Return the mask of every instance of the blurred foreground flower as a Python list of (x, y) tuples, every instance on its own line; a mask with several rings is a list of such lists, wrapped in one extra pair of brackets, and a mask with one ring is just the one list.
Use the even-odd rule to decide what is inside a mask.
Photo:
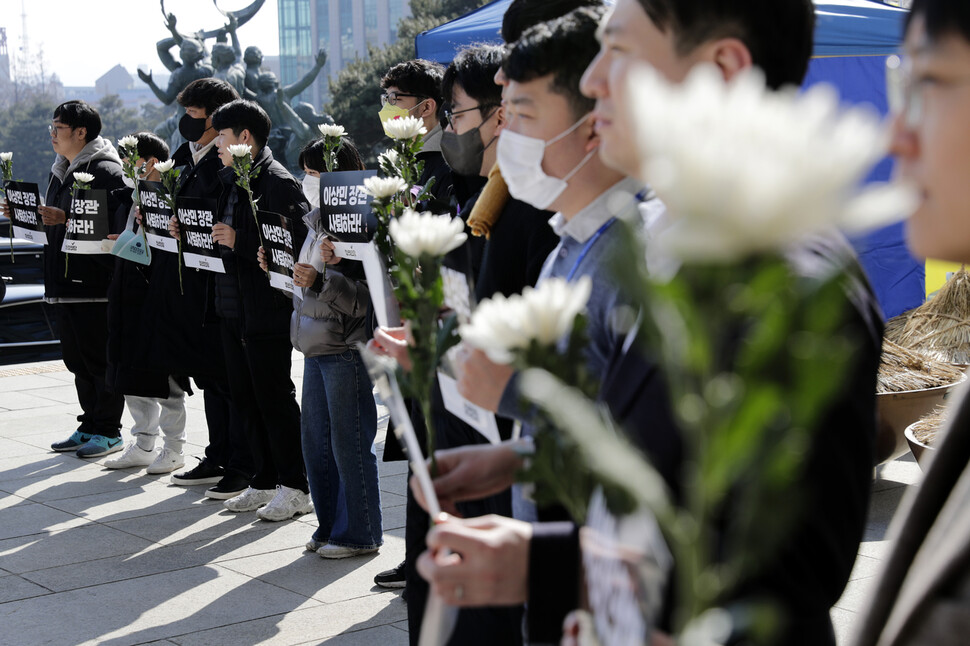
[(682, 84), (672, 84), (647, 66), (630, 75), (631, 104), (636, 106), (636, 141), (641, 154), (642, 179), (648, 182), (666, 204), (670, 223), (659, 245), (685, 261), (729, 261), (751, 253), (774, 251), (816, 233), (835, 227), (853, 234), (886, 225), (906, 217), (916, 205), (911, 189), (890, 183), (859, 187), (871, 167), (887, 153), (888, 135), (877, 113), (862, 107), (846, 109), (840, 106), (835, 90), (819, 84), (804, 92), (768, 90), (760, 71), (745, 72), (728, 84), (717, 67), (702, 65), (696, 67)]
[(384, 127), (389, 136), (393, 139), (398, 140), (407, 139), (409, 140), (426, 134), (427, 130), (423, 124), (423, 120), (412, 116), (390, 119), (384, 122)]
[(459, 218), (452, 218), (447, 215), (433, 215), (429, 212), (419, 213), (406, 207), (404, 213), (389, 222), (389, 232), (398, 249), (409, 256), (419, 258), (426, 256), (435, 257), (443, 256), (465, 242), (467, 236), (464, 232), (464, 222)]

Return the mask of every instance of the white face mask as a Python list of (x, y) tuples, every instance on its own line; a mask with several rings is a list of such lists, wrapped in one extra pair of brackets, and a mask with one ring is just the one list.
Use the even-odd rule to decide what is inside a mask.
[(302, 181), (303, 191), (308, 201), (313, 208), (320, 208), (320, 178), (307, 173)]
[(562, 133), (547, 141), (506, 130), (501, 131), (497, 151), (498, 164), (512, 197), (541, 210), (547, 209), (566, 189), (569, 181), (589, 160), (596, 153), (596, 149), (588, 153), (580, 163), (563, 178), (557, 178), (547, 175), (542, 167), (546, 148), (566, 137), (577, 129), (588, 118), (585, 116)]

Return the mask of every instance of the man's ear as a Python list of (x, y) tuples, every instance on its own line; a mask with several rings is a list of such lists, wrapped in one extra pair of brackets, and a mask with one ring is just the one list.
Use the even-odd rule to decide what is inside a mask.
[(753, 67), (753, 59), (749, 50), (743, 42), (736, 38), (723, 38), (708, 44), (710, 59), (721, 71), (726, 81), (730, 82), (740, 73)]
[(498, 136), (504, 128), (506, 124), (506, 119), (504, 110), (504, 106), (500, 105), (497, 109), (495, 115), (494, 115), (496, 127), (495, 130), (495, 136)]
[(420, 118), (436, 117), (438, 109), (438, 103), (433, 97), (425, 100), (424, 104), (421, 109), (420, 114)]
[(86, 138), (87, 132), (86, 127), (82, 126), (79, 126), (74, 130), (79, 136), (82, 140), (87, 141), (87, 136)]

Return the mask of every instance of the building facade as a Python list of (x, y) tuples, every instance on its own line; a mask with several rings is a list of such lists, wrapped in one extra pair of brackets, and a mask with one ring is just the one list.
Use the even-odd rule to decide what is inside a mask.
[(368, 46), (383, 46), (396, 40), (398, 21), (411, 14), (408, 0), (278, 0), (281, 81), (284, 86), (295, 82), (311, 69), (317, 50), (322, 49), (328, 53), (327, 64), (315, 83), (299, 97), (299, 101), (309, 101), (319, 110), (329, 101), (328, 80), (357, 58), (367, 58)]

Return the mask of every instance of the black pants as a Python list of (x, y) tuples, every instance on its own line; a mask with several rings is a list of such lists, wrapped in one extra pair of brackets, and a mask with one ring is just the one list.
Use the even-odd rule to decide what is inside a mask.
[(56, 316), (64, 364), (75, 377), (75, 385), (82, 414), (77, 418), (80, 423), (79, 430), (84, 433), (114, 438), (121, 437), (121, 418), (125, 404), (123, 395), (110, 392), (105, 383), (107, 360), (107, 302), (92, 303), (60, 303), (55, 305)]
[(246, 438), (246, 433), (242, 417), (237, 411), (231, 396), (228, 378), (199, 377), (194, 377), (195, 385), (203, 391), (203, 398), (208, 434), (208, 443), (205, 449), (206, 459), (229, 471), (248, 479), (253, 477), (255, 466), (248, 439), (240, 442), (232, 442), (233, 438)]
[[(453, 646), (518, 646), (522, 644), (522, 606), (506, 607), (462, 608), (448, 645)], [(416, 646), (420, 636), (420, 628), (430, 590), (429, 585), (416, 570), (416, 558), (427, 549), (425, 538), (430, 526), (430, 516), (417, 504), (409, 486), (407, 496), (405, 539), (405, 565), (410, 645)], [(432, 396), (433, 413), (435, 420), (437, 449), (488, 443), (487, 439), (461, 420), (447, 412), (436, 384)], [(512, 517), (510, 490), (479, 500), (460, 503), (456, 506), (464, 518), (494, 514)], [(424, 439), (426, 431), (416, 403), (412, 409), (411, 418), (420, 442)]]
[(244, 428), (244, 437), (230, 437), (233, 453), (241, 443), (247, 442), (255, 463), (255, 473), (250, 484), (255, 489), (273, 489), (279, 484), (308, 493), (301, 441), (300, 412), (295, 395), (295, 388), (290, 378), (292, 346), (287, 336), (252, 338), (244, 338), (239, 319), (223, 319), (221, 327), (224, 353), (232, 401), (243, 423), (229, 428)]

